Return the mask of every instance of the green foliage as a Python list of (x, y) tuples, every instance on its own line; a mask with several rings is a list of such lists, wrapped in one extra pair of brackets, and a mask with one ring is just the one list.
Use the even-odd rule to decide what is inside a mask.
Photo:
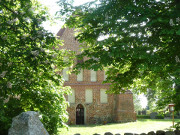
[(84, 68), (97, 70), (106, 67), (108, 76), (105, 82), (107, 83), (111, 83), (111, 88), (108, 92), (115, 93), (123, 92), (127, 89), (134, 89), (137, 93), (142, 92), (146, 93), (148, 88), (155, 91), (156, 99), (159, 100), (158, 105), (162, 107), (166, 106), (168, 103), (172, 102), (177, 103), (179, 98), (178, 92), (175, 89), (174, 84), (179, 87), (180, 83), (180, 51), (180, 37), (179, 33), (180, 27), (179, 28), (180, 20), (180, 2), (177, 0), (163, 0), (159, 1), (153, 0), (130, 0), (124, 1), (116, 0), (103, 0), (96, 2), (87, 3), (81, 6), (74, 7), (67, 1), (61, 0), (58, 5), (66, 7), (59, 12), (62, 15), (67, 15), (66, 22), (66, 26), (78, 29), (78, 33), (77, 38), (79, 42), (84, 43), (84, 49), (79, 57), (89, 57), (83, 64), (78, 64), (76, 68)]
[(156, 107), (156, 102), (158, 99), (157, 100), (156, 90), (149, 89), (148, 88), (145, 96), (147, 97), (147, 98), (149, 110), (153, 111)]
[(61, 42), (51, 33), (45, 30), (42, 26), (43, 21), (45, 21), (49, 18), (48, 16), (47, 9), (38, 3), (34, 0), (1, 0), (0, 3), (0, 111), (0, 134), (7, 135), (7, 131), (10, 126), (13, 117), (24, 111), (38, 111), (42, 116), (41, 120), (50, 134), (56, 134), (58, 127), (66, 126), (65, 123), (67, 120), (67, 114), (66, 110), (67, 102), (65, 101), (64, 94), (67, 94), (69, 89), (68, 87), (63, 87), (63, 82), (62, 78), (59, 73), (65, 66), (70, 65), (71, 59), (69, 63), (63, 63), (63, 57), (69, 54), (63, 50), (59, 50), (58, 44), (61, 45)]
[[(137, 115), (137, 119), (150, 119), (150, 115)], [(164, 119), (164, 115), (160, 114), (159, 114), (154, 118), (157, 119)]]
[(134, 109), (137, 113), (139, 110), (142, 110), (142, 106), (141, 105), (140, 100), (137, 94), (133, 94), (133, 99), (134, 105)]
[(163, 114), (159, 114), (154, 118), (157, 119), (164, 119), (164, 115)]
[(177, 129), (175, 130), (180, 130), (180, 122), (178, 122), (173, 126)]
[(11, 124), (12, 120), (13, 117), (19, 115), (19, 113), (23, 111), (23, 109), (22, 109), (18, 100), (19, 99), (14, 98), (10, 98), (9, 101), (10, 102), (7, 102), (4, 106), (4, 103), (2, 103), (2, 100), (0, 105), (3, 107), (1, 107), (0, 116), (0, 134), (4, 135), (8, 134), (7, 132), (7, 128), (8, 130)]
[(137, 119), (150, 119), (150, 116), (148, 115), (137, 115), (137, 117), (136, 115)]
[(164, 106), (168, 106), (168, 104), (172, 102), (175, 103), (175, 110), (178, 110), (176, 111), (180, 110), (180, 99), (179, 101), (180, 97), (180, 85), (179, 85), (177, 86), (176, 86), (174, 91), (162, 90), (164, 91), (160, 94), (155, 93), (157, 94), (155, 95), (158, 95), (157, 102), (158, 108), (156, 109), (163, 109)]

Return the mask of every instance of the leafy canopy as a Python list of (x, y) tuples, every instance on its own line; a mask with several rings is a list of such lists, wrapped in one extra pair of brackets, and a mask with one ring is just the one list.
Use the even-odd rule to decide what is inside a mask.
[(7, 131), (10, 126), (13, 117), (24, 111), (38, 111), (42, 116), (42, 121), (46, 128), (50, 134), (57, 134), (57, 128), (64, 126), (67, 119), (67, 114), (66, 110), (67, 104), (63, 95), (68, 93), (68, 87), (63, 87), (63, 81), (61, 76), (56, 72), (59, 72), (65, 67), (70, 64), (70, 60), (68, 64), (63, 62), (63, 57), (67, 55), (68, 57), (68, 53), (63, 50), (59, 50), (58, 44), (61, 45), (62, 43), (51, 33), (45, 30), (42, 26), (42, 22), (50, 18), (48, 17), (47, 9), (34, 0), (0, 0), (0, 111), (0, 134), (7, 134)]
[(59, 12), (61, 16), (65, 16), (67, 26), (71, 28), (76, 28), (79, 32), (76, 38), (85, 46), (83, 52), (77, 57), (88, 57), (89, 59), (82, 64), (78, 64), (76, 68), (87, 68), (96, 70), (106, 68), (108, 77), (106, 82), (111, 84), (111, 88), (108, 92), (117, 93), (122, 92), (127, 89), (133, 89), (137, 92), (146, 92), (148, 88), (157, 91), (160, 96), (169, 95), (170, 97), (167, 102), (172, 102), (172, 97), (176, 94), (174, 85), (180, 85), (180, 18), (180, 4), (179, 0), (162, 0), (158, 1), (154, 0), (99, 0), (76, 7), (69, 3), (72, 1), (66, 1), (60, 0), (59, 5), (64, 8)]

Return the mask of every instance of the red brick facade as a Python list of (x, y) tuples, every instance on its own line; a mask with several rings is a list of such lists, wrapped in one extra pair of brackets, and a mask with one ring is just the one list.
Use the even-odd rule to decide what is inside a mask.
[[(89, 70), (83, 70), (83, 81), (77, 81), (77, 75), (73, 74), (69, 75), (69, 80), (65, 82), (65, 86), (71, 86), (75, 93), (75, 101), (74, 103), (70, 103), (70, 107), (68, 107), (69, 119), (69, 123), (74, 124), (78, 124), (77, 122), (79, 118), (77, 113), (79, 104), (82, 105), (81, 107), (83, 115), (81, 115), (81, 119), (83, 117), (83, 123), (80, 124), (100, 123), (113, 122), (120, 122), (135, 121), (136, 119), (136, 115), (134, 112), (133, 96), (131, 92), (129, 91), (124, 94), (120, 94), (116, 95), (110, 94), (107, 95), (107, 103), (101, 103), (100, 99), (101, 97), (100, 90), (102, 89), (106, 89), (106, 91), (109, 87), (109, 84), (101, 84), (104, 80), (104, 71), (97, 71), (96, 76), (97, 74), (97, 80), (94, 82), (90, 81), (91, 75)], [(63, 40), (64, 40), (64, 46), (60, 48), (63, 49), (67, 49), (75, 51), (80, 54), (79, 48), (79, 44), (75, 39), (73, 34), (73, 30), (71, 29), (65, 28), (67, 29), (61, 29), (58, 33), (57, 35)], [(92, 103), (87, 103), (85, 98), (85, 92), (88, 88), (92, 90)]]

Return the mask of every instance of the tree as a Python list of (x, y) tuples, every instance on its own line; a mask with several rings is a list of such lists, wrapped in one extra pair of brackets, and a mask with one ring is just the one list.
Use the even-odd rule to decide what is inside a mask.
[(42, 116), (41, 120), (50, 134), (57, 134), (58, 128), (59, 127), (65, 126), (65, 122), (67, 121), (67, 113), (66, 111), (67, 103), (63, 95), (68, 93), (68, 87), (63, 87), (63, 81), (61, 76), (56, 72), (60, 72), (64, 67), (69, 65), (71, 61), (64, 63), (63, 61), (63, 57), (69, 54), (63, 50), (59, 50), (58, 44), (61, 45), (62, 43), (51, 33), (45, 30), (42, 26), (42, 22), (48, 19), (47, 9), (34, 0), (1, 0), (0, 3), (0, 111), (0, 134), (7, 135), (7, 131), (11, 124), (12, 118), (20, 113), (24, 111), (38, 111)]
[(133, 98), (134, 106), (134, 110), (137, 112), (143, 109), (141, 105), (140, 99), (139, 98), (137, 94), (133, 94)]
[(157, 103), (157, 109), (164, 109), (163, 107), (168, 105), (170, 103), (175, 103), (176, 112), (177, 111), (179, 111), (180, 109), (180, 99), (179, 101), (180, 97), (180, 85), (176, 86), (175, 85), (175, 90), (173, 91), (166, 91), (161, 94), (157, 94), (158, 96), (157, 101), (156, 105)]
[(164, 100), (169, 100), (168, 102), (172, 102), (170, 100), (176, 93), (174, 85), (179, 86), (180, 84), (180, 44), (180, 1), (178, 0), (142, 0), (101, 0), (89, 3), (76, 7), (72, 6), (71, 2), (61, 0), (58, 5), (66, 7), (59, 12), (61, 16), (66, 16), (66, 26), (72, 28), (76, 28), (78, 32), (76, 38), (83, 44), (84, 48), (83, 52), (78, 56), (79, 58), (88, 57), (88, 59), (82, 64), (78, 64), (75, 68), (85, 68), (97, 70), (106, 67), (108, 69), (107, 73), (108, 77), (106, 82), (111, 83), (111, 88), (108, 92), (117, 93), (122, 92), (128, 89), (134, 89), (138, 92), (142, 92), (146, 93), (148, 88), (157, 91), (158, 94), (164, 98), (168, 96), (172, 97)]
[(156, 105), (157, 99), (158, 101), (158, 96), (156, 92), (158, 91), (156, 91), (151, 89), (147, 89), (146, 95), (145, 95), (147, 98), (148, 104), (147, 105), (149, 109), (149, 110), (154, 111), (152, 110), (156, 109), (157, 106)]

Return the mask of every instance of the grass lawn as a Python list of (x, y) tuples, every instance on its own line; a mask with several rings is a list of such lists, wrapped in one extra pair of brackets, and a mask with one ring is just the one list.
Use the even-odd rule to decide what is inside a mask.
[[(136, 121), (138, 122), (122, 123), (117, 123), (102, 125), (85, 125), (81, 126), (77, 125), (71, 126), (70, 125), (69, 130), (67, 130), (63, 128), (61, 129), (60, 127), (59, 131), (60, 129), (59, 135), (74, 135), (75, 133), (79, 133), (82, 135), (93, 135), (94, 133), (98, 133), (102, 135), (104, 135), (105, 132), (110, 132), (114, 134), (116, 133), (120, 133), (122, 135), (125, 133), (146, 133), (150, 131), (165, 130), (171, 126), (172, 126), (172, 121), (170, 120), (158, 120), (144, 119), (140, 119)], [(175, 122), (180, 122), (180, 119), (176, 119)]]

